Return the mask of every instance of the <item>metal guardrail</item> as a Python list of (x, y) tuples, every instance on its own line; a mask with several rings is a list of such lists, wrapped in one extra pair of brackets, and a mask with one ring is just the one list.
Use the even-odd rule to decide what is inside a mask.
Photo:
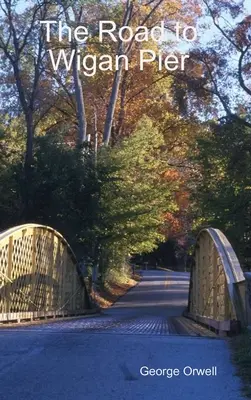
[(8, 321), (46, 317), (51, 317), (72, 315), (84, 313), (89, 306), (88, 297), (84, 282), (78, 271), (78, 267), (76, 258), (70, 246), (61, 234), (50, 227), (36, 224), (27, 224), (8, 229), (0, 234), (0, 321)]

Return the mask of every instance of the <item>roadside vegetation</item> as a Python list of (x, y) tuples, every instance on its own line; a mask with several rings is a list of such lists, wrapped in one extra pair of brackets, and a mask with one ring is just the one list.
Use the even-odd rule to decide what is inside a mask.
[(243, 393), (247, 398), (251, 398), (251, 333), (248, 329), (239, 335), (231, 338), (230, 342), (232, 350), (232, 358), (235, 365), (237, 371), (237, 375), (241, 378), (243, 387), (242, 388)]
[(91, 295), (94, 302), (98, 307), (103, 308), (107, 308), (111, 306), (122, 296), (129, 290), (136, 286), (141, 279), (141, 275), (138, 273), (133, 273), (130, 265), (124, 265), (122, 269), (118, 270), (109, 271), (107, 276), (103, 285), (99, 284), (91, 291)]

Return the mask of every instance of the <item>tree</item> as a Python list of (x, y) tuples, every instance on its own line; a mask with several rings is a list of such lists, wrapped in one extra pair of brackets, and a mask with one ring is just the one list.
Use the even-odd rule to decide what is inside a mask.
[[(135, 1), (127, 0), (125, 3), (122, 21), (122, 26), (127, 25), (133, 27), (139, 25), (148, 29), (149, 29), (164, 19), (166, 24), (166, 29), (173, 32), (173, 28), (172, 24), (177, 18), (186, 23), (187, 17), (190, 21), (194, 19), (198, 12), (197, 2), (191, 1), (187, 5), (187, 14), (180, 12), (181, 5), (179, 1), (174, 0), (167, 2), (164, 0), (156, 0), (148, 2), (144, 4), (140, 1)], [(120, 59), (118, 69), (114, 75), (112, 87), (106, 115), (103, 137), (103, 141), (105, 145), (108, 145), (110, 140), (115, 110), (118, 98), (121, 79), (123, 84), (121, 91), (121, 107), (120, 118), (123, 117), (123, 110), (125, 94), (125, 82), (128, 75), (126, 70), (123, 76), (123, 63), (121, 57)], [(130, 58), (135, 42), (135, 33), (131, 40), (124, 43), (119, 37), (116, 56), (125, 55)]]
[[(78, 131), (77, 144), (81, 147), (86, 140), (86, 135), (87, 125), (85, 111), (85, 107), (83, 89), (82, 83), (79, 72), (78, 67), (77, 56), (79, 48), (78, 42), (75, 39), (73, 32), (83, 21), (83, 17), (86, 12), (84, 12), (86, 7), (82, 1), (64, 1), (58, 0), (58, 4), (62, 6), (65, 16), (65, 20), (72, 33), (71, 50), (76, 52), (73, 58), (72, 69), (72, 73), (74, 84), (77, 111)], [(71, 15), (73, 15), (74, 20), (71, 20)]]
[[(191, 49), (186, 71), (182, 73), (178, 72), (174, 81), (173, 91), (181, 111), (197, 113), (197, 115), (204, 113), (205, 119), (214, 117), (219, 118), (227, 116), (229, 120), (238, 121), (246, 126), (251, 127), (250, 113), (250, 97), (251, 93), (250, 84), (250, 79), (251, 67), (250, 58), (251, 54), (250, 17), (245, 11), (242, 1), (226, 1), (202, 0), (204, 15), (210, 19), (210, 24), (216, 32), (213, 39), (203, 44), (199, 43), (197, 48)], [(207, 25), (203, 35), (210, 28)]]
[(244, 266), (250, 262), (249, 256), (251, 243), (251, 221), (250, 217), (251, 191), (251, 176), (250, 129), (241, 123), (222, 122), (221, 124), (213, 124), (206, 137), (198, 139), (193, 159), (197, 164), (201, 175), (196, 175), (196, 184), (194, 194), (194, 199), (195, 211), (197, 208), (197, 218), (195, 219), (197, 227), (208, 225), (221, 229), (225, 232), (232, 242), (243, 265)]
[(110, 163), (115, 169), (111, 173), (109, 179), (105, 184), (102, 191), (101, 202), (103, 211), (102, 228), (100, 239), (101, 251), (110, 249), (111, 254), (120, 254), (122, 258), (139, 253), (147, 253), (157, 247), (160, 242), (165, 240), (165, 236), (161, 231), (164, 221), (164, 216), (166, 212), (175, 210), (175, 200), (172, 192), (176, 187), (175, 183), (167, 184), (163, 174), (168, 169), (164, 147), (164, 138), (153, 125), (150, 119), (145, 117), (140, 122), (132, 135), (115, 146), (110, 150), (103, 149), (99, 159), (101, 170), (103, 162)]
[[(0, 20), (0, 50), (7, 62), (5, 65), (5, 73), (9, 66), (11, 67), (17, 92), (17, 107), (21, 107), (25, 119), (26, 129), (26, 145), (24, 165), (24, 173), (25, 177), (24, 182), (26, 189), (24, 193), (24, 215), (28, 218), (29, 200), (29, 192), (28, 188), (31, 180), (31, 169), (33, 157), (33, 142), (35, 127), (37, 123), (51, 108), (50, 104), (44, 109), (40, 110), (41, 99), (43, 91), (42, 77), (44, 72), (43, 65), (43, 60), (45, 56), (45, 31), (39, 27), (39, 19), (46, 19), (48, 15), (50, 6), (46, 1), (39, 1), (34, 4), (21, 13), (17, 12), (17, 2), (12, 0), (3, 0), (0, 4), (1, 15)], [(8, 79), (4, 84), (8, 86)]]

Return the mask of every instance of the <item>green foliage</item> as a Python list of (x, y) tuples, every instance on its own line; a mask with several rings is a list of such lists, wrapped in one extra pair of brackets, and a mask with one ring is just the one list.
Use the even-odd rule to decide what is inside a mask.
[(22, 128), (23, 124), (23, 120), (21, 117), (12, 119), (10, 122), (6, 115), (6, 117), (2, 115), (0, 122), (0, 191), (1, 195), (0, 208), (0, 230), (13, 225), (16, 222), (17, 218), (20, 214), (22, 208), (21, 193), (21, 184), (19, 181), (21, 174), (22, 167), (21, 163), (25, 146), (25, 137)]
[[(91, 148), (77, 149), (65, 144), (62, 134), (37, 137), (34, 143), (34, 158), (29, 189), (29, 221), (46, 224), (60, 231), (68, 240), (78, 254), (89, 260), (90, 265), (99, 264), (104, 277), (106, 269), (119, 269), (129, 254), (152, 251), (164, 237), (160, 232), (164, 213), (174, 208), (170, 187), (163, 177), (166, 167), (166, 156), (163, 148), (164, 140), (147, 117), (139, 123), (134, 135), (112, 148), (100, 147), (97, 165)], [(23, 167), (19, 159), (5, 159), (9, 167), (1, 170), (0, 191), (6, 194), (2, 199), (0, 207), (1, 229), (23, 222), (22, 213)]]
[(235, 123), (224, 123), (226, 124), (214, 126), (207, 138), (199, 139), (197, 143), (197, 154), (194, 158), (200, 169), (201, 174), (200, 178), (197, 182), (194, 198), (198, 208), (198, 217), (201, 224), (206, 224), (221, 229), (226, 233), (244, 265), (250, 262), (249, 258), (251, 243), (251, 133), (250, 129), (245, 127), (241, 124)]
[(108, 173), (103, 183), (100, 201), (101, 211), (97, 234), (98, 238), (100, 257), (103, 267), (115, 268), (121, 265), (126, 256), (138, 253), (146, 253), (152, 251), (160, 242), (165, 240), (165, 236), (159, 232), (163, 222), (163, 214), (174, 209), (174, 201), (171, 194), (171, 188), (163, 178), (163, 174), (167, 167), (166, 156), (163, 150), (164, 140), (162, 135), (154, 128), (150, 119), (145, 117), (139, 123), (133, 135), (111, 149), (102, 148), (100, 152), (97, 172), (98, 178), (106, 169)]
[(7, 115), (1, 115), (0, 118), (0, 167), (1, 169), (13, 162), (20, 160), (25, 149), (25, 132), (23, 128), (24, 124), (24, 118), (20, 117), (9, 119)]
[(247, 398), (251, 398), (251, 388), (250, 384), (251, 376), (251, 335), (249, 330), (245, 330), (239, 335), (232, 338), (230, 342), (232, 353), (232, 359), (235, 365), (237, 371), (237, 375), (241, 378), (242, 384), (242, 389), (243, 395), (247, 397)]
[(106, 184), (103, 191), (102, 203), (106, 210), (106, 214), (111, 224), (109, 231), (109, 236), (111, 236), (113, 241), (118, 241), (125, 244), (130, 253), (138, 253), (151, 251), (155, 246), (157, 242), (164, 239), (158, 229), (161, 225), (163, 220), (163, 214), (173, 208), (173, 203), (171, 199), (170, 187), (163, 178), (163, 174), (167, 168), (167, 163), (164, 159), (164, 153), (162, 149), (164, 142), (163, 136), (153, 127), (150, 119), (144, 118), (138, 125), (134, 134), (111, 150), (110, 149), (109, 159), (112, 165), (117, 165), (116, 171), (113, 172), (111, 178)]

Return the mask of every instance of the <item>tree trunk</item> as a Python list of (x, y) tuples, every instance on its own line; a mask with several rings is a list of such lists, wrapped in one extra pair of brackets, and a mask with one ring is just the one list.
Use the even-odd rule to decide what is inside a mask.
[(75, 55), (73, 61), (73, 75), (75, 90), (76, 100), (77, 110), (78, 132), (77, 143), (80, 147), (86, 140), (86, 132), (87, 128), (85, 112), (82, 83), (80, 78), (79, 76), (79, 72), (77, 66), (77, 50), (78, 48), (76, 42), (74, 46), (75, 51)]
[(118, 71), (116, 71), (114, 78), (110, 99), (107, 112), (105, 124), (104, 131), (103, 141), (106, 146), (109, 144), (110, 139), (113, 120), (114, 116), (115, 108), (118, 96), (119, 87), (121, 79), (122, 73), (122, 64), (121, 64)]
[[(111, 94), (108, 107), (104, 129), (103, 139), (103, 143), (108, 146), (110, 140), (113, 121), (118, 94), (120, 84), (122, 75), (123, 67), (123, 62), (120, 58), (119, 61), (118, 69), (115, 73)], [(127, 0), (127, 2), (123, 20), (123, 26), (129, 25), (129, 22), (132, 15), (133, 6), (133, 2), (131, 0)], [(118, 45), (117, 56), (124, 54), (124, 48), (123, 43), (121, 40)], [(131, 45), (132, 43), (134, 41), (131, 41)], [(130, 52), (125, 52), (126, 54)]]
[(26, 121), (26, 127), (27, 133), (26, 144), (25, 163), (25, 165), (27, 165), (31, 166), (33, 159), (33, 138), (34, 134), (33, 130), (33, 116), (32, 111), (28, 111), (25, 117)]
[(30, 220), (31, 213), (32, 197), (31, 199), (32, 177), (32, 173), (33, 151), (33, 139), (34, 135), (33, 118), (33, 114), (32, 110), (28, 110), (25, 117), (26, 121), (26, 129), (27, 133), (26, 144), (26, 148), (24, 164), (24, 177), (23, 200), (23, 213), (22, 218), (26, 221)]
[(97, 121), (97, 111), (95, 106), (94, 108), (94, 119), (93, 124), (94, 142), (94, 159), (95, 169), (95, 173), (97, 172), (96, 167), (97, 169), (97, 162), (98, 144), (98, 138)]
[(119, 136), (121, 135), (123, 131), (123, 127), (125, 115), (125, 108), (126, 90), (126, 86), (128, 74), (128, 71), (124, 71), (123, 78), (121, 84), (121, 88), (120, 105), (120, 109), (118, 117), (118, 123), (116, 128), (116, 132), (117, 136)]

